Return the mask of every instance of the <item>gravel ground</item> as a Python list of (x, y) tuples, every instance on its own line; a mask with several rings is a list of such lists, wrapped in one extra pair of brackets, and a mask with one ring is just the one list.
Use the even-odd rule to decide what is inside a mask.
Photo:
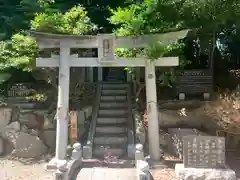
[[(48, 172), (44, 170), (44, 166), (46, 163), (46, 161), (41, 161), (29, 164), (22, 163), (18, 161), (5, 158), (0, 158), (0, 180), (52, 180), (53, 178), (53, 172)], [(156, 169), (152, 170), (152, 173), (154, 180), (176, 180), (174, 169), (170, 168), (166, 168), (168, 169)], [(228, 156), (227, 161), (229, 165), (236, 173), (239, 179), (240, 175), (240, 158), (238, 153), (237, 152), (238, 156), (237, 157), (235, 153), (230, 153), (232, 154), (228, 154)]]
[(174, 169), (172, 169), (168, 168), (170, 169), (156, 169), (152, 170), (152, 175), (154, 180), (177, 180), (176, 176), (175, 175)]
[(53, 178), (53, 176), (51, 172), (46, 172), (44, 169), (44, 164), (45, 166), (46, 162), (37, 163), (26, 165), (14, 160), (9, 160), (5, 158), (0, 158), (0, 179), (3, 180), (52, 180)]

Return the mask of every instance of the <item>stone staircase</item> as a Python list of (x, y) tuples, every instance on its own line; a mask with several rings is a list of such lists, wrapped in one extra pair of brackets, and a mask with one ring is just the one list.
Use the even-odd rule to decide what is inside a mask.
[(123, 80), (124, 76), (123, 72), (116, 69), (110, 68), (109, 73), (107, 79), (108, 81), (102, 84), (102, 88), (101, 93), (99, 108), (96, 124), (95, 135), (93, 145), (93, 156), (99, 158), (103, 158), (107, 156), (112, 157), (116, 157), (121, 158), (127, 155), (128, 135), (128, 103), (127, 94), (129, 89), (129, 85), (125, 83), (119, 83)]
[(127, 96), (128, 84), (104, 83), (102, 86), (102, 90), (99, 109), (97, 120), (95, 133), (94, 142), (93, 156), (98, 157), (110, 156), (119, 157), (125, 156), (127, 152), (128, 134), (128, 105)]

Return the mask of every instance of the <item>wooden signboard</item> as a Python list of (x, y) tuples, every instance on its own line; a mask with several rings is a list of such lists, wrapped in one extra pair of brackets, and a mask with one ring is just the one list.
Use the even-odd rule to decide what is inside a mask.
[(71, 139), (74, 140), (78, 140), (78, 136), (77, 121), (77, 111), (71, 111), (70, 114), (70, 125)]

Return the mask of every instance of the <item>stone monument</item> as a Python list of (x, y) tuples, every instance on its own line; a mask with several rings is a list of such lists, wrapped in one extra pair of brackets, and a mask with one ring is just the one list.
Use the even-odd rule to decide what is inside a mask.
[(225, 138), (221, 137), (211, 136), (197, 136), (191, 135), (183, 137), (183, 164), (176, 164), (175, 169), (176, 175), (178, 179), (183, 180), (195, 180), (199, 179), (206, 180), (204, 179), (211, 180), (217, 180), (215, 179), (224, 180), (236, 180), (236, 175), (234, 171), (228, 168), (227, 168), (225, 160)]

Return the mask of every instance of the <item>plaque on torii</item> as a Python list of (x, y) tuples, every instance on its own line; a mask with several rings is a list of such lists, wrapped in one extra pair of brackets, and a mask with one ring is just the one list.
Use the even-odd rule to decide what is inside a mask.
[(114, 61), (115, 59), (114, 51), (115, 47), (115, 36), (106, 34), (102, 35), (102, 34), (97, 36), (98, 48), (98, 59), (99, 63), (109, 63)]

